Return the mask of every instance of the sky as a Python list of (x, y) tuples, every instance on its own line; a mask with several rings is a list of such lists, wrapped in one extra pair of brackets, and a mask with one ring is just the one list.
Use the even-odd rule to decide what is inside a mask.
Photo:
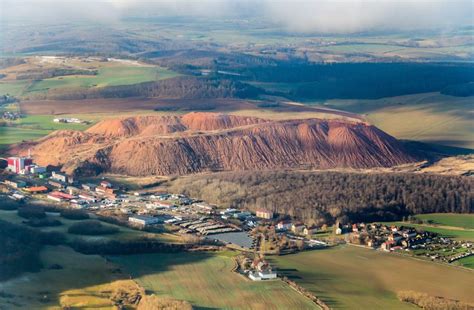
[(451, 28), (473, 24), (474, 16), (474, 1), (470, 0), (0, 0), (0, 18), (7, 22), (11, 20), (25, 19), (43, 22), (58, 22), (82, 19), (107, 23), (129, 16), (184, 16), (214, 18), (235, 18), (252, 16), (263, 20), (288, 31), (306, 33), (353, 33), (377, 30), (381, 31), (392, 30), (425, 30)]

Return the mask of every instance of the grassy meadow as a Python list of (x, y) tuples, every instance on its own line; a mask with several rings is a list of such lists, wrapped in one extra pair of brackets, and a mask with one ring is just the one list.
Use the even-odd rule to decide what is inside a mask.
[(431, 295), (457, 299), (467, 302), (474, 302), (474, 297), (471, 293), (471, 287), (474, 280), (474, 272), (445, 265), (417, 260), (407, 257), (351, 246), (341, 246), (329, 249), (309, 251), (291, 255), (272, 257), (271, 261), (276, 264), (282, 274), (292, 279), (324, 300), (331, 308), (338, 309), (416, 309), (418, 308), (401, 302), (396, 297), (397, 292), (403, 290), (412, 290), (427, 293)]
[(437, 225), (446, 226), (456, 227), (468, 229), (474, 229), (474, 214), (452, 214), (454, 213), (444, 214), (441, 213), (437, 214), (426, 214), (418, 215), (415, 217), (424, 221), (432, 221), (433, 225)]
[(33, 83), (27, 88), (27, 92), (45, 92), (51, 89), (72, 88), (85, 88), (110, 86), (129, 85), (144, 82), (169, 78), (177, 76), (177, 74), (164, 68), (148, 66), (143, 67), (133, 66), (126, 66), (119, 65), (109, 67), (99, 68), (97, 76), (76, 75), (59, 77), (41, 80)]
[(38, 129), (32, 129), (17, 127), (0, 127), (0, 153), (7, 148), (9, 145), (22, 142), (23, 141), (34, 140), (45, 136), (51, 132), (50, 130)]
[[(99, 61), (93, 58), (77, 58), (38, 56), (25, 58), (25, 63), (0, 70), (7, 77), (0, 81), (0, 94), (8, 94), (17, 97), (25, 97), (37, 93), (45, 93), (50, 90), (59, 89), (75, 89), (111, 86), (128, 85), (151, 81), (155, 81), (174, 77), (179, 74), (165, 68), (132, 61), (116, 59), (107, 61)], [(89, 70), (93, 69), (97, 71), (97, 75), (71, 75), (59, 76), (37, 80), (20, 79), (16, 79), (17, 74), (26, 72), (33, 70), (54, 69), (55, 68), (71, 68)]]
[(176, 299), (185, 300), (191, 303), (198, 309), (215, 309), (219, 308), (232, 309), (318, 309), (313, 303), (290, 288), (283, 282), (278, 280), (266, 282), (253, 282), (231, 271), (234, 266), (233, 259), (224, 253), (187, 253), (183, 255), (178, 253), (168, 254), (130, 255), (111, 258), (114, 263), (121, 265), (132, 275), (135, 280), (149, 292), (162, 297), (170, 297)]

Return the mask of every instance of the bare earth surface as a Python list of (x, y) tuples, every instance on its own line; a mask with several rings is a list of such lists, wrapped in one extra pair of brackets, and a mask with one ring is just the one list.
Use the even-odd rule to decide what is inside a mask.
[(101, 172), (110, 172), (135, 176), (156, 175), (177, 175), (208, 171), (231, 170), (261, 170), (281, 168), (312, 168), (325, 169), (342, 167), (355, 168), (388, 167), (415, 161), (414, 156), (408, 153), (396, 139), (373, 126), (360, 122), (351, 122), (340, 120), (307, 119), (301, 120), (273, 120), (214, 113), (195, 112), (180, 116), (142, 116), (105, 120), (83, 132), (77, 131), (57, 131), (35, 142), (28, 142), (17, 146), (12, 152), (27, 153), (30, 148), (36, 161), (40, 164), (62, 165), (66, 172), (81, 174), (95, 174)]

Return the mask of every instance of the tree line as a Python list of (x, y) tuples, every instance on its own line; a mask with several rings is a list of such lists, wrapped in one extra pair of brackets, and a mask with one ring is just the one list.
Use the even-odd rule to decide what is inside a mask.
[(405, 216), (426, 213), (442, 213), (447, 212), (472, 213), (474, 197), (473, 190), (474, 179), (468, 177), (399, 173), (374, 173), (370, 174), (337, 172), (309, 172), (281, 171), (279, 172), (227, 172), (208, 175), (200, 175), (172, 180), (167, 185), (169, 192), (179, 192), (223, 206), (249, 209), (254, 211), (258, 208), (263, 208), (310, 223), (331, 224), (338, 220), (342, 222), (364, 221), (399, 220)]
[(455, 90), (448, 88), (445, 92), (455, 96), (469, 94), (469, 85), (464, 83), (474, 82), (474, 72), (472, 64), (464, 63), (457, 64), (437, 63), (432, 64), (418, 63), (350, 63), (328, 64), (313, 64), (287, 63), (274, 66), (257, 66), (245, 68), (238, 71), (244, 76), (243, 80), (277, 83), (295, 83), (295, 88), (290, 92), (290, 96), (296, 99), (372, 99), (427, 92), (441, 91), (452, 85), (461, 84), (465, 86), (457, 86)]
[(189, 77), (177, 77), (160, 81), (148, 82), (130, 85), (113, 86), (87, 89), (60, 89), (52, 90), (45, 94), (38, 94), (31, 96), (37, 99), (76, 100), (83, 99), (112, 98), (147, 97), (172, 98), (189, 99), (224, 98), (252, 98), (263, 92), (261, 89), (252, 86), (238, 81), (205, 78)]

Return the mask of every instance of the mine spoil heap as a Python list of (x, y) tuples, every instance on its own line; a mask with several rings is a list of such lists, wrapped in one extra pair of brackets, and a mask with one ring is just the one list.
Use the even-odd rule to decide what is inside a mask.
[(272, 120), (215, 113), (194, 112), (181, 116), (140, 116), (106, 120), (100, 122), (84, 132), (76, 131), (57, 131), (37, 141), (17, 145), (11, 152), (25, 154), (30, 150), (36, 161), (41, 165), (61, 165), (65, 172), (86, 175), (108, 172), (125, 174), (135, 176), (160, 175), (180, 175), (206, 171), (227, 170), (233, 171), (246, 170), (260, 170), (290, 168), (313, 168), (317, 169), (389, 167), (415, 161), (415, 156), (407, 151), (398, 140), (377, 128), (362, 122), (352, 122), (341, 120), (306, 119), (296, 120)]

